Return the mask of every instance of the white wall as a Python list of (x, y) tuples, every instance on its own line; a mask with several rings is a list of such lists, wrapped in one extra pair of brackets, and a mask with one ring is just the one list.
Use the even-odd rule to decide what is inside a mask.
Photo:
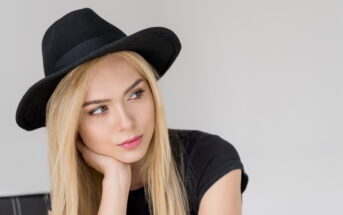
[(247, 189), (243, 195), (243, 214), (267, 215), (312, 214), (343, 214), (343, 170), (342, 166), (343, 140), (342, 136), (343, 116), (342, 58), (343, 54), (343, 1), (317, 0), (211, 1), (190, 0), (156, 1), (65, 1), (2, 1), (0, 2), (1, 48), (0, 54), (2, 65), (0, 76), (1, 117), (0, 124), (2, 140), (0, 146), (0, 196), (41, 192), (49, 192), (49, 187), (45, 127), (28, 133), (15, 124), (15, 111), (19, 101), (27, 89), (44, 75), (41, 54), (41, 41), (44, 31), (53, 21), (72, 10), (88, 6), (129, 34), (150, 26), (164, 26), (170, 28), (178, 34), (182, 44), (181, 53), (166, 75), (159, 81), (164, 99), (169, 127), (199, 129), (218, 134), (232, 143), (238, 151), (250, 179)]

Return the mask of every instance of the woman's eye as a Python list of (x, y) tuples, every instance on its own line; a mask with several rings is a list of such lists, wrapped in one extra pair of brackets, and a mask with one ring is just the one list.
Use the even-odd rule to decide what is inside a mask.
[(144, 90), (143, 89), (139, 89), (135, 91), (132, 95), (137, 95), (136, 98), (140, 98), (144, 92)]
[(103, 105), (104, 106), (101, 106), (97, 108), (90, 111), (89, 114), (92, 115), (100, 116), (104, 113), (102, 111), (98, 111), (102, 109), (105, 110), (103, 111), (107, 110), (107, 107)]
[[(105, 113), (104, 112), (108, 109), (105, 105), (101, 105), (103, 106), (100, 106), (94, 109), (89, 112), (90, 115), (101, 116)], [(132, 95), (136, 95), (137, 96), (133, 99), (137, 98), (138, 100), (142, 95), (144, 92), (144, 90), (143, 89), (139, 89), (135, 91)]]

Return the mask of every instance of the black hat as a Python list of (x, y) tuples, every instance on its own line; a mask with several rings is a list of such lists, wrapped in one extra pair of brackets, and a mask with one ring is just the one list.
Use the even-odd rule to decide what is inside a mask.
[(59, 81), (72, 69), (89, 60), (109, 53), (124, 50), (130, 50), (138, 53), (154, 67), (159, 75), (156, 80), (162, 77), (177, 57), (181, 49), (181, 44), (176, 34), (171, 30), (164, 27), (152, 27), (141, 30), (128, 36), (118, 28), (105, 20), (89, 8), (83, 8), (68, 13), (53, 23), (46, 31), (43, 37), (42, 44), (42, 50), (44, 71), (45, 77), (40, 80), (28, 89), (22, 98), (17, 108), (16, 115), (16, 122), (22, 128), (29, 131), (45, 126), (46, 105), (51, 95), (55, 89)]

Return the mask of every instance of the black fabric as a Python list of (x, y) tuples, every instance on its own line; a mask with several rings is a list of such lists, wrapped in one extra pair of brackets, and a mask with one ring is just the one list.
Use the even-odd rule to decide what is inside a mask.
[[(217, 135), (198, 130), (174, 129), (169, 128), (169, 136), (173, 152), (178, 164), (184, 161), (184, 169), (181, 169), (185, 175), (184, 180), (191, 208), (190, 215), (197, 215), (201, 198), (202, 198), (206, 191), (219, 179), (227, 173), (235, 169), (242, 169), (241, 190), (242, 194), (246, 189), (249, 179), (239, 156), (238, 152), (232, 144)], [(148, 205), (144, 195), (144, 187), (139, 189), (130, 191), (128, 200), (127, 213), (129, 215), (149, 215)], [(50, 208), (50, 201), (47, 202), (47, 207)], [(180, 154), (180, 150), (184, 151)]]

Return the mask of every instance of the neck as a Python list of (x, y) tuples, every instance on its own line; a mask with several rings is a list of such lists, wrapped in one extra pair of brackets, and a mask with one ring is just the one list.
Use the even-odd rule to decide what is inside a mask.
[(140, 171), (141, 170), (143, 165), (143, 160), (144, 160), (143, 158), (138, 161), (131, 164), (131, 183), (130, 190), (135, 190), (140, 188), (143, 187), (145, 182), (144, 181), (142, 175)]

